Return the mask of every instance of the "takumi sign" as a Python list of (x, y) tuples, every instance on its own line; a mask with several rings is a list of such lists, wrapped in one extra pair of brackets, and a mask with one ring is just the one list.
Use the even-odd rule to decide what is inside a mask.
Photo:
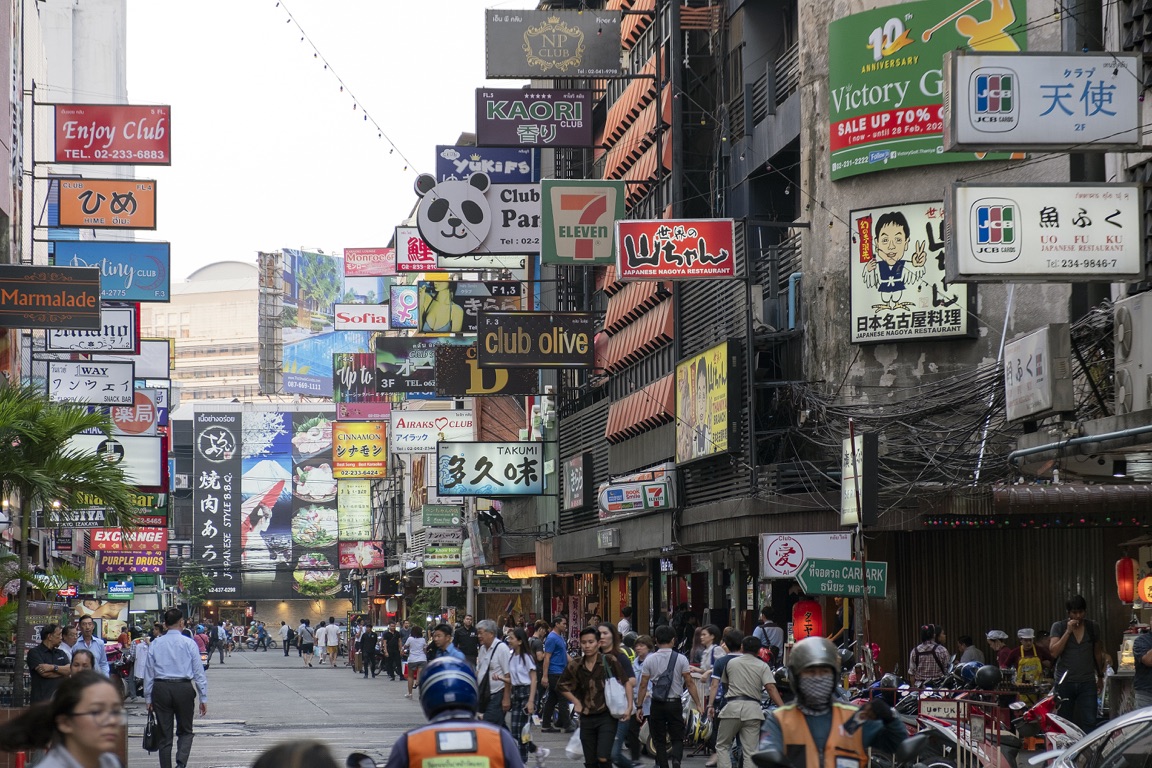
[(480, 312), (478, 323), (477, 362), (480, 367), (591, 368), (594, 364), (593, 336), (596, 330), (595, 316), (591, 313), (551, 312)]
[(616, 222), (618, 274), (621, 280), (666, 280), (719, 279), (735, 277), (735, 239), (734, 220), (730, 219), (658, 220), (625, 220)]
[(123, 229), (156, 229), (156, 182), (152, 180), (128, 179), (59, 179), (59, 226), (67, 227)]
[(101, 271), (94, 268), (50, 267), (23, 265), (0, 265), (0, 327), (66, 329), (96, 331), (101, 328)]
[(164, 528), (140, 528), (132, 531), (126, 532), (119, 528), (97, 528), (89, 530), (90, 542), (90, 548), (95, 551), (130, 551), (145, 552), (166, 551), (168, 544), (168, 530)]
[(513, 443), (469, 442), (442, 443), (437, 444), (437, 493), (441, 495), (468, 496), (537, 496), (543, 494), (543, 444), (539, 442)]
[(477, 143), (481, 146), (523, 146), (590, 147), (593, 143), (592, 106), (592, 92), (587, 90), (573, 91), (538, 89), (476, 89), (476, 113)]
[(541, 261), (548, 264), (587, 265), (615, 264), (615, 223), (625, 216), (626, 183), (621, 180), (542, 180), (541, 185), (542, 204), (541, 213), (541, 230), (542, 236)]
[(95, 104), (58, 104), (54, 106), (55, 128), (55, 162), (75, 164), (141, 165), (171, 165), (170, 106), (158, 106)]

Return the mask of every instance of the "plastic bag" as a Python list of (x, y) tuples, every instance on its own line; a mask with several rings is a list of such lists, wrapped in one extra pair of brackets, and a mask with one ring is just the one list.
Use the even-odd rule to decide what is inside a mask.
[(619, 718), (624, 717), (629, 711), (627, 696), (623, 685), (615, 677), (608, 677), (605, 681), (604, 688), (606, 703), (610, 712), (614, 717)]
[(532, 741), (532, 721), (530, 717), (521, 730), (519, 736), (521, 744), (530, 744)]
[(584, 757), (580, 736), (580, 729), (578, 726), (571, 736), (565, 750), (566, 755), (569, 759), (582, 761)]

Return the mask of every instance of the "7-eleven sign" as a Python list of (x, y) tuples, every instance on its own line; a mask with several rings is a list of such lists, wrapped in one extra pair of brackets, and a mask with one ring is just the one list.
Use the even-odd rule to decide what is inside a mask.
[(615, 264), (614, 239), (615, 221), (624, 218), (625, 182), (606, 180), (543, 180), (541, 184), (542, 194), (542, 262), (548, 264), (581, 265)]

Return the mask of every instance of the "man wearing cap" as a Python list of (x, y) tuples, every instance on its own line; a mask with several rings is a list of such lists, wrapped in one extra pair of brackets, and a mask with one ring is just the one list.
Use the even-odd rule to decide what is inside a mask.
[[(1005, 668), (1012, 668), (1016, 670), (1015, 683), (1020, 686), (1034, 686), (1041, 683), (1046, 670), (1050, 669), (1052, 665), (1052, 659), (1048, 651), (1035, 644), (1035, 631), (1031, 628), (1023, 628), (1018, 631), (1017, 636), (1020, 641), (1020, 646), (1010, 650), (1006, 658)], [(1035, 697), (1024, 697), (1030, 701)]]
[(1008, 638), (1007, 634), (1000, 630), (991, 630), (986, 634), (986, 638), (992, 651), (992, 655), (997, 665), (1001, 668), (1006, 668), (1007, 659), (1011, 649), (1007, 647), (1006, 642)]

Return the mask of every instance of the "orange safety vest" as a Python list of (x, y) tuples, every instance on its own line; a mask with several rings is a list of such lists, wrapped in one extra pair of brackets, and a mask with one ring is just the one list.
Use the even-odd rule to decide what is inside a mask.
[(407, 734), (408, 768), (505, 768), (503, 744), (499, 727), (479, 721), (461, 721), (457, 720), (429, 724)]
[(794, 768), (863, 768), (868, 765), (869, 759), (863, 740), (863, 727), (850, 736), (844, 731), (843, 726), (857, 711), (857, 707), (834, 702), (832, 706), (832, 723), (823, 753), (818, 752), (805, 716), (794, 704), (776, 708), (772, 713), (779, 723), (783, 736), (785, 757)]

